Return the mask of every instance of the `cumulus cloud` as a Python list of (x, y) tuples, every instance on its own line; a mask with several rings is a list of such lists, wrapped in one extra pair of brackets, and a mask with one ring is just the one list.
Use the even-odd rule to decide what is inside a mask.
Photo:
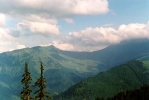
[(24, 35), (18, 36), (20, 37), (15, 37), (7, 33), (9, 31), (2, 28), (0, 28), (0, 53), (7, 51), (13, 51), (11, 50), (21, 49), (27, 47), (32, 47), (41, 45), (45, 45), (51, 43), (52, 39), (48, 38), (44, 36), (38, 35), (34, 35), (34, 36), (32, 35), (28, 36)]
[(48, 23), (35, 22), (25, 21), (23, 22), (18, 24), (18, 29), (21, 30), (30, 30), (32, 34), (33, 33), (38, 34), (42, 34), (46, 36), (57, 35), (61, 34), (60, 33), (57, 25), (53, 25)]
[(45, 18), (45, 17), (32, 14), (32, 15), (25, 16), (22, 18), (26, 20), (22, 20), (24, 21), (18, 23), (17, 28), (19, 31), (29, 32), (32, 33), (37, 34), (41, 34), (45, 36), (59, 35), (60, 34), (58, 25), (57, 24), (57, 20), (53, 18), (48, 18), (50, 17)]
[(91, 28), (86, 28), (86, 29), (79, 32), (73, 32), (69, 33), (69, 36), (68, 37), (72, 39), (70, 40), (74, 39), (75, 39), (75, 41), (73, 40), (73, 42), (79, 44), (77, 43), (82, 43), (82, 45), (98, 45), (97, 43), (103, 44), (107, 44), (105, 45), (112, 43), (116, 43), (120, 41), (120, 37), (117, 35), (117, 31), (115, 29), (111, 28), (105, 28), (101, 27), (93, 28), (89, 27)]
[(135, 24), (121, 25), (118, 30), (119, 34), (122, 39), (130, 39), (141, 38), (145, 38), (149, 37), (149, 31), (146, 30), (149, 28), (145, 28), (149, 25), (147, 24), (148, 25), (143, 24), (139, 24), (137, 23)]
[(8, 51), (11, 51), (16, 49), (20, 49), (25, 47), (25, 45), (20, 45), (21, 41), (22, 43), (22, 39), (20, 40), (19, 38), (15, 38), (18, 37), (16, 32), (16, 35), (14, 31), (13, 33), (13, 30), (7, 29), (5, 29), (1, 27), (0, 30), (0, 53)]
[(25, 45), (17, 45), (17, 49), (21, 49), (25, 48)]
[[(106, 24), (101, 27), (97, 27), (95, 28), (89, 27), (85, 29), (78, 32), (70, 32), (69, 35), (63, 36), (60, 31), (58, 24), (58, 20), (63, 18), (66, 22), (71, 24), (74, 23), (73, 17), (78, 16), (95, 15), (104, 14), (108, 12), (109, 12), (108, 4), (108, 0), (0, 0), (0, 52), (1, 52), (28, 47), (39, 46), (39, 45), (43, 46), (54, 45), (59, 48), (64, 50), (87, 51), (91, 51), (98, 50), (110, 45), (119, 43), (124, 40), (140, 38), (148, 38), (149, 36), (149, 22), (146, 24), (133, 23), (126, 25), (120, 25), (117, 29), (110, 27), (114, 24)], [(11, 29), (6, 28), (7, 24), (15, 24), (10, 21), (10, 23), (7, 23), (7, 18), (10, 17), (10, 19), (15, 21), (16, 26)], [(54, 38), (51, 36), (55, 36)]]
[(52, 45), (53, 45), (58, 48), (62, 50), (71, 50), (69, 51), (74, 50), (74, 46), (72, 44), (66, 43), (62, 43), (57, 41), (53, 41)]
[(7, 33), (5, 29), (1, 28), (0, 29), (0, 52), (9, 51), (13, 49), (14, 48), (12, 44), (13, 44), (13, 38), (8, 34)]
[(5, 15), (0, 13), (0, 27), (3, 27), (5, 24)]
[(52, 18), (43, 14), (44, 15), (40, 15), (30, 14), (26, 16), (23, 16), (22, 18), (27, 20), (28, 21), (37, 22), (44, 23), (48, 23), (53, 25), (57, 24), (57, 20), (54, 18)]
[(87, 15), (98, 14), (105, 13), (109, 11), (108, 6), (108, 1), (106, 0), (76, 0), (76, 2), (74, 1), (72, 1), (76, 4), (74, 8), (74, 13), (78, 14), (82, 14), (86, 15), (87, 13)]
[[(63, 17), (75, 15), (88, 15), (103, 14), (108, 12), (109, 10), (108, 5), (108, 1), (106, 0), (62, 0), (30, 0), (6, 0), (4, 1), (0, 1), (0, 11), (5, 13), (16, 14), (14, 13), (18, 14), (19, 13), (24, 15), (25, 14), (33, 14), (31, 13), (38, 14), (42, 14), (40, 13), (49, 14), (50, 16), (59, 17)], [(3, 8), (4, 10), (1, 9)]]
[[(149, 38), (149, 30), (148, 32), (149, 27), (149, 23), (145, 24), (131, 23), (132, 24), (125, 25), (121, 25), (116, 29), (110, 27), (106, 28), (102, 27), (90, 28), (92, 27), (86, 28), (86, 29), (79, 32), (70, 32), (69, 35), (59, 37), (59, 38), (49, 41), (49, 38), (44, 37), (36, 37), (28, 39), (28, 41), (32, 41), (30, 40), (34, 39), (34, 41), (37, 41), (36, 44), (32, 44), (31, 46), (33, 45), (37, 45), (46, 46), (53, 45), (63, 50), (80, 51), (93, 51), (97, 50), (102, 49), (110, 45), (117, 44), (121, 42), (121, 41), (133, 39), (148, 38)], [(30, 44), (29, 42), (27, 43), (24, 42), (24, 44), (28, 45)], [(40, 40), (38, 39), (40, 38)], [(43, 40), (45, 41), (42, 41)]]
[(6, 29), (0, 28), (0, 46), (1, 44), (0, 50), (1, 50), (0, 52), (8, 51), (16, 49), (20, 49), (26, 47), (41, 46), (45, 46), (54, 45), (59, 48), (63, 50), (80, 51), (93, 51), (101, 49), (107, 47), (107, 46), (119, 43), (122, 41), (126, 40), (144, 38), (149, 38), (149, 23), (145, 24), (131, 23), (132, 24), (125, 25), (121, 25), (116, 29), (110, 27), (108, 28), (101, 27), (91, 28), (92, 27), (86, 28), (86, 29), (79, 32), (70, 32), (69, 35), (63, 36), (62, 35), (55, 38), (55, 39), (43, 36), (37, 35), (32, 35), (28, 36), (22, 35), (18, 37), (16, 35), (15, 39), (14, 36), (10, 35), (8, 31)]
[(32, 33), (36, 34), (40, 34), (46, 36), (58, 35), (60, 34), (59, 27), (57, 21), (59, 18), (63, 18), (68, 23), (74, 23), (73, 19), (70, 19), (74, 17), (74, 16), (83, 15), (93, 15), (104, 14), (108, 12), (109, 10), (108, 5), (108, 1), (106, 0), (61, 0), (16, 0), (1, 0), (0, 3), (0, 13), (4, 13), (2, 14), (0, 14), (0, 26), (4, 26), (5, 24), (5, 15), (9, 16), (10, 17), (18, 23), (17, 28), (18, 29), (10, 29), (8, 32), (10, 35), (16, 37), (21, 35), (21, 33), (26, 34)]
[(126, 25), (120, 25), (118, 29), (110, 28), (111, 27), (107, 28), (100, 27), (94, 28), (90, 28), (92, 27), (86, 28), (86, 29), (79, 32), (70, 32), (68, 36), (66, 36), (62, 41), (64, 42), (56, 42), (59, 43), (64, 43), (64, 44), (68, 43), (72, 45), (73, 45), (73, 50), (86, 51), (92, 51), (101, 49), (110, 45), (116, 44), (121, 42), (121, 41), (133, 39), (148, 38), (149, 38), (149, 22), (148, 24), (144, 24), (133, 23)]
[(6, 42), (11, 39), (11, 36), (8, 34), (7, 33), (5, 29), (0, 27), (0, 43), (2, 43)]

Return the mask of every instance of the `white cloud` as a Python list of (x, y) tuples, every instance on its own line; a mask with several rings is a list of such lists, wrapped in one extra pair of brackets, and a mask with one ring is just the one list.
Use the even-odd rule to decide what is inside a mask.
[(52, 44), (56, 47), (62, 50), (74, 50), (74, 46), (72, 44), (66, 43), (62, 43), (55, 41), (54, 40)]
[[(28, 47), (39, 46), (37, 45), (47, 46), (52, 44), (61, 49), (66, 50), (88, 51), (92, 51), (96, 50), (101, 49), (109, 45), (115, 44), (120, 42), (124, 40), (130, 39), (141, 38), (145, 38), (149, 37), (149, 22), (146, 24), (133, 23), (126, 25), (120, 25), (118, 29), (115, 29), (111, 27), (114, 24), (107, 24), (102, 26), (104, 27), (97, 27), (95, 28), (89, 27), (79, 32), (70, 32), (69, 35), (64, 36), (60, 34), (60, 30), (58, 24), (58, 19), (63, 19), (68, 23), (72, 24), (75, 23), (73, 19), (73, 17), (83, 15), (95, 15), (104, 14), (108, 12), (109, 12), (108, 4), (108, 0), (0, 0), (0, 52), (1, 52)], [(9, 21), (5, 18), (9, 18), (14, 21)], [(11, 26), (12, 25), (11, 29), (6, 28)], [(18, 24), (15, 26), (16, 25), (13, 26), (12, 24)], [(109, 28), (104, 28), (107, 27)]]
[(58, 35), (60, 34), (59, 29), (57, 25), (49, 24), (49, 23), (35, 22), (27, 21), (23, 21), (23, 22), (18, 24), (18, 28), (20, 31), (23, 30), (30, 30), (32, 33), (46, 35), (44, 36)]
[(0, 28), (0, 42), (1, 44), (6, 42), (10, 40), (12, 37), (8, 34), (7, 33), (5, 29), (1, 27)]
[[(9, 18), (15, 20), (18, 24), (18, 29), (13, 29), (9, 30), (8, 28), (10, 34), (15, 37), (21, 35), (21, 33), (26, 34), (33, 33), (37, 34), (41, 34), (45, 36), (60, 35), (59, 28), (57, 21), (59, 18), (63, 18), (68, 23), (74, 23), (73, 19), (70, 19), (74, 17), (74, 16), (85, 15), (93, 15), (104, 14), (108, 12), (109, 10), (108, 5), (108, 1), (106, 0), (62, 0), (18, 0), (3, 0), (1, 1), (0, 2), (0, 13), (4, 13), (2, 14), (0, 14), (0, 26), (6, 25), (5, 24), (5, 15), (6, 15), (12, 18)], [(14, 32), (15, 31), (19, 34), (14, 34)], [(20, 30), (20, 34), (19, 32)]]
[(36, 34), (40, 34), (46, 36), (51, 36), (58, 35), (60, 34), (59, 30), (59, 26), (57, 24), (57, 20), (54, 18), (47, 17), (43, 15), (43, 16), (33, 14), (29, 14), (31, 15), (24, 16), (21, 18), (25, 20), (23, 20), (17, 24), (17, 30), (15, 31), (19, 31), (24, 33), (22, 34), (33, 34), (31, 33)]
[(76, 2), (74, 1), (76, 4), (74, 8), (74, 13), (78, 14), (91, 15), (96, 14), (100, 14), (107, 13), (109, 11), (108, 6), (108, 1), (106, 0), (76, 0)]
[(5, 15), (0, 13), (0, 27), (3, 27), (5, 24)]
[(57, 20), (55, 18), (51, 18), (48, 16), (44, 15), (40, 15), (30, 14), (31, 15), (24, 16), (23, 19), (26, 19), (28, 21), (37, 22), (44, 23), (48, 23), (53, 25), (57, 24)]
[(148, 32), (146, 26), (147, 28), (148, 24), (144, 25), (146, 24), (139, 24), (137, 23), (135, 24), (121, 25), (118, 30), (119, 34), (120, 35), (122, 39), (130, 39), (141, 38), (145, 38), (149, 37), (149, 30)]
[(15, 44), (13, 44), (14, 40), (13, 41), (13, 37), (12, 37), (8, 34), (7, 33), (5, 29), (1, 28), (0, 29), (0, 53), (5, 51), (9, 51), (15, 48), (14, 47)]
[(102, 44), (116, 43), (120, 41), (119, 35), (118, 37), (117, 34), (116, 36), (117, 32), (115, 29), (111, 28), (107, 28), (99, 27), (100, 28), (96, 27), (98, 28), (86, 28), (86, 29), (79, 32), (73, 32), (69, 34), (69, 37), (73, 39), (76, 39), (78, 43), (80, 42), (85, 45), (98, 45), (94, 43), (101, 43), (99, 44), (104, 43)]
[(56, 43), (62, 43), (66, 44), (68, 43), (72, 45), (73, 45), (74, 50), (83, 51), (92, 51), (101, 49), (110, 45), (116, 44), (121, 42), (121, 41), (133, 39), (148, 38), (149, 38), (149, 22), (148, 24), (144, 24), (133, 23), (126, 25), (120, 25), (118, 29), (110, 28), (111, 27), (107, 28), (100, 27), (94, 28), (90, 28), (92, 27), (86, 28), (86, 29), (79, 32), (70, 32), (69, 35), (64, 38), (64, 39)]
[[(51, 16), (58, 17), (63, 17), (75, 15), (88, 15), (103, 14), (108, 12), (109, 11), (108, 6), (108, 1), (106, 0), (62, 0), (64, 1), (60, 0), (5, 0), (5, 3), (4, 1), (0, 1), (0, 12), (2, 12), (12, 14), (33, 14), (31, 13), (38, 14), (47, 14)], [(3, 8), (4, 10), (1, 9)]]
[(28, 24), (29, 26), (29, 30), (30, 28), (31, 32), (36, 33), (40, 33), (45, 35), (48, 36), (52, 34), (57, 35), (59, 34), (59, 30), (57, 26), (55, 25), (53, 25), (45, 23), (33, 22), (29, 22)]
[(20, 49), (25, 47), (25, 44), (24, 46), (22, 45), (18, 45), (23, 41), (21, 40), (20, 42), (20, 39), (13, 36), (12, 35), (10, 31), (12, 30), (5, 29), (0, 27), (0, 53), (8, 51), (11, 51), (16, 49)]
[(25, 45), (17, 45), (17, 49), (21, 49), (25, 48)]
[[(29, 38), (22, 37), (22, 39), (25, 38), (27, 42), (21, 42), (27, 46), (28, 45), (30, 45), (30, 47), (38, 45), (45, 46), (53, 45), (63, 50), (80, 51), (93, 51), (97, 50), (102, 49), (110, 45), (117, 44), (121, 42), (121, 41), (133, 39), (148, 38), (149, 38), (149, 30), (148, 32), (149, 26), (149, 22), (148, 24), (144, 24), (132, 23), (131, 24), (125, 25), (120, 25), (118, 29), (110, 28), (105, 28), (101, 27), (91, 28), (92, 27), (86, 28), (86, 29), (79, 32), (70, 32), (69, 35), (65, 36), (62, 36), (52, 40), (48, 38), (44, 37), (33, 37), (29, 39)], [(36, 41), (34, 42), (32, 40)]]
[[(102, 27), (98, 27), (94, 28), (90, 27), (83, 30), (79, 32), (70, 32), (69, 35), (64, 36), (58, 34), (60, 34), (57, 24), (57, 20), (48, 16), (46, 18), (44, 15), (44, 17), (36, 15), (29, 15), (27, 16), (23, 16), (24, 20), (19, 23), (18, 25), (18, 29), (6, 29), (0, 26), (0, 52), (8, 51), (16, 49), (20, 49), (26, 47), (40, 46), (38, 45), (45, 46), (54, 45), (59, 48), (63, 50), (85, 51), (92, 51), (101, 49), (110, 45), (116, 44), (119, 43), (124, 40), (136, 39), (143, 38), (149, 38), (149, 21), (147, 24), (131, 23), (127, 25), (123, 25), (125, 24), (119, 26), (117, 30), (111, 27), (106, 28)], [(22, 34), (22, 30), (24, 32), (28, 32), (28, 30), (33, 33), (36, 34), (44, 34), (42, 35), (31, 35), (27, 36)], [(54, 39), (50, 37), (52, 35), (59, 35), (56, 37), (54, 37)]]

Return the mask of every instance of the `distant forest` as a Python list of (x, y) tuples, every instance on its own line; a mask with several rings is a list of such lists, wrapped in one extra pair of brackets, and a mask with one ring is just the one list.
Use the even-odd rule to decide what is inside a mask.
[(148, 72), (147, 74), (148, 68), (148, 61), (146, 64), (140, 61), (136, 60), (133, 60), (126, 63), (115, 67), (105, 72), (102, 72), (96, 75), (97, 76), (90, 77), (76, 84), (64, 92), (56, 96), (54, 96), (54, 100), (149, 100), (149, 95)]

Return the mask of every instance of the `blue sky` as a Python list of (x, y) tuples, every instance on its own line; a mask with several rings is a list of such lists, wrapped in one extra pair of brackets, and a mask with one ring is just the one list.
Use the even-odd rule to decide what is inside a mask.
[(63, 50), (82, 51), (92, 51), (99, 50), (108, 46), (119, 43), (124, 40), (136, 39), (141, 38), (149, 38), (149, 0), (62, 0), (31, 0), (33, 1), (27, 0), (1, 0), (0, 3), (0, 52), (10, 51), (12, 50), (19, 49), (27, 47), (42, 46), (46, 46), (53, 45)]
[(73, 19), (75, 23), (71, 25), (63, 20), (59, 20), (59, 22), (60, 26), (64, 27), (62, 31), (67, 34), (68, 33), (72, 31), (79, 31), (86, 28), (87, 27), (101, 27), (107, 24), (114, 24), (111, 26), (117, 28), (118, 26), (122, 24), (137, 23), (147, 23), (149, 19), (149, 11), (148, 13), (149, 7), (149, 0), (143, 0), (145, 1), (139, 0), (108, 0), (109, 4), (109, 9), (112, 10), (108, 13), (101, 15), (86, 16), (82, 16), (74, 17)]

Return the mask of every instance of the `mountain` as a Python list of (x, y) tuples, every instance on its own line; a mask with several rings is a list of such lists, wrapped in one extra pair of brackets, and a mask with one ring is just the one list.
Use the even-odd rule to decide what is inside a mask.
[[(48, 90), (49, 90), (52, 95), (57, 94), (66, 90), (73, 85), (86, 78), (90, 76), (96, 75), (99, 72), (105, 71), (117, 65), (122, 64), (130, 60), (135, 59), (145, 60), (149, 60), (149, 40), (147, 39), (142, 39), (144, 40), (140, 40), (126, 41), (119, 44), (113, 45), (101, 50), (92, 52), (84, 52), (64, 51), (59, 49), (53, 46), (44, 47), (36, 46), (38, 47), (28, 48), (2, 53), (0, 55), (0, 89), (1, 87), (0, 94), (1, 92), (0, 97), (5, 99), (6, 100), (15, 98), (14, 100), (18, 97), (21, 90), (22, 90), (22, 86), (20, 81), (22, 77), (21, 77), (24, 71), (24, 63), (28, 61), (29, 69), (29, 70), (33, 79), (33, 83), (35, 80), (39, 78), (40, 70), (40, 60), (41, 62), (42, 60), (45, 71), (44, 69), (44, 75), (47, 81)], [(8, 95), (12, 95), (8, 97)]]
[(134, 40), (124, 41), (119, 44), (112, 45), (108, 47), (98, 51), (90, 52), (69, 52), (63, 51), (63, 54), (65, 54), (71, 57), (82, 60), (85, 59), (89, 59), (90, 61), (90, 59), (95, 61), (99, 61), (100, 62), (98, 66), (98, 70), (101, 71), (103, 71), (111, 68), (117, 65), (119, 65), (131, 60), (136, 59), (140, 59), (149, 60), (149, 39), (136, 39)]
[[(62, 93), (59, 96), (59, 98), (63, 98), (63, 100), (81, 100), (85, 99), (89, 100), (93, 100), (97, 97), (105, 97), (103, 98), (111, 97), (115, 95), (120, 92), (122, 92), (128, 90), (132, 90), (137, 89), (144, 85), (144, 84), (148, 84), (149, 86), (149, 61), (141, 62), (142, 61), (133, 60), (126, 63), (115, 67), (107, 71), (103, 72), (101, 72), (95, 76), (91, 77), (88, 78), (71, 87), (66, 91)], [(60, 99), (56, 99), (54, 100), (58, 100)]]
[[(22, 76), (24, 72), (24, 63), (28, 61), (29, 69), (30, 73), (31, 71), (31, 75), (34, 84), (35, 80), (39, 78), (40, 72), (40, 60), (41, 62), (42, 60), (45, 71), (44, 69), (44, 75), (47, 81), (48, 92), (49, 90), (51, 94), (51, 95), (56, 94), (65, 90), (74, 84), (93, 74), (94, 72), (88, 70), (87, 68), (90, 67), (96, 68), (99, 62), (98, 61), (90, 60), (85, 59), (83, 60), (76, 59), (62, 54), (63, 51), (58, 49), (53, 46), (48, 46), (50, 47), (39, 47), (27, 48), (10, 52), (1, 53), (0, 56), (0, 89), (1, 87), (0, 94), (1, 100), (16, 100), (19, 95), (19, 94), (23, 87), (22, 86), (21, 82)], [(95, 69), (94, 71), (97, 73), (99, 71)], [(8, 95), (12, 95), (13, 96), (8, 96)]]

